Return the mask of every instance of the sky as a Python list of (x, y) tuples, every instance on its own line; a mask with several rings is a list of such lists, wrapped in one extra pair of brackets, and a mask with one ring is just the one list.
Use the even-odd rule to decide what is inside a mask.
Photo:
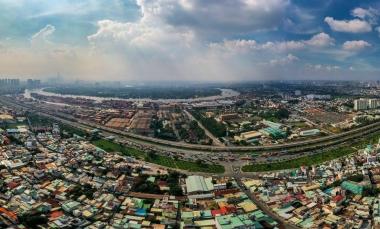
[(380, 0), (347, 1), (343, 0), (166, 0), (0, 0), (0, 77), (37, 78), (45, 79), (59, 74), (71, 80), (175, 81), (238, 81), (261, 80), (380, 80)]

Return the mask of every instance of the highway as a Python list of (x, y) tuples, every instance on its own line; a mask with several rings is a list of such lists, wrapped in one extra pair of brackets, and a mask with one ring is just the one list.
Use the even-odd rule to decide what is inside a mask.
[(376, 132), (380, 130), (380, 122), (378, 122), (341, 133), (309, 140), (274, 145), (258, 146), (220, 146), (198, 145), (164, 140), (140, 135), (124, 131), (112, 129), (98, 124), (74, 118), (74, 117), (51, 111), (42, 111), (35, 107), (27, 106), (16, 101), (9, 97), (0, 97), (0, 102), (8, 106), (26, 110), (33, 112), (82, 129), (89, 130), (96, 128), (107, 133), (124, 137), (130, 141), (151, 146), (160, 146), (167, 150), (175, 151), (182, 150), (186, 152), (192, 151), (221, 152), (280, 152), (295, 153), (313, 150), (322, 149), (328, 146), (336, 145), (349, 140), (364, 136), (371, 133)]
[[(86, 126), (99, 129), (100, 130), (105, 131), (126, 137), (128, 137), (132, 140), (139, 140), (168, 147), (172, 147), (174, 149), (182, 149), (200, 151), (225, 152), (272, 152), (288, 150), (292, 150), (301, 151), (305, 149), (309, 149), (314, 148), (315, 145), (324, 147), (331, 144), (328, 143), (338, 141), (342, 139), (349, 140), (353, 136), (359, 134), (359, 137), (364, 131), (378, 129), (380, 128), (380, 122), (375, 123), (362, 127), (358, 128), (342, 133), (314, 139), (289, 143), (275, 145), (257, 146), (218, 146), (198, 145), (164, 140), (140, 135), (124, 131), (108, 128), (97, 124), (82, 120), (69, 118), (69, 120), (80, 123)], [(56, 117), (67, 119), (59, 114), (52, 114)]]

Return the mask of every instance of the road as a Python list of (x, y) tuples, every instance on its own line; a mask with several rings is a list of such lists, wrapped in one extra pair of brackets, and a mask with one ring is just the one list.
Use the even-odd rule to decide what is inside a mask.
[(206, 128), (203, 126), (201, 122), (194, 117), (191, 113), (186, 110), (184, 110), (185, 114), (189, 117), (190, 120), (195, 121), (199, 124), (197, 125), (204, 130), (206, 135), (211, 139), (213, 140), (213, 145), (220, 146), (224, 146), (224, 144), (217, 138)]
[(264, 203), (260, 200), (248, 190), (246, 190), (244, 186), (239, 177), (235, 177), (235, 179), (241, 190), (249, 197), (251, 201), (257, 205), (259, 209), (260, 209), (266, 214), (271, 217), (275, 220), (280, 223), (280, 228), (281, 226), (287, 229), (298, 229), (300, 228), (293, 224), (291, 224), (289, 223), (275, 213)]

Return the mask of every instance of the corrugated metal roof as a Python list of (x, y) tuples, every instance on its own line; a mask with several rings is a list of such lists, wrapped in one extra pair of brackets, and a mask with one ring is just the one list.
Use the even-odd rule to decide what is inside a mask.
[(191, 176), (187, 177), (186, 182), (187, 193), (200, 192), (208, 192), (213, 190), (212, 178), (211, 177), (207, 178), (205, 178), (201, 176), (193, 175), (195, 176)]

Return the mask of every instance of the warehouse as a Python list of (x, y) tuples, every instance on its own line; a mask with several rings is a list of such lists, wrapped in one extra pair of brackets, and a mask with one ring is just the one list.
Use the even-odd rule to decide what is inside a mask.
[(300, 134), (299, 135), (303, 137), (309, 136), (313, 136), (318, 135), (320, 134), (320, 130), (318, 129), (312, 129), (308, 130), (300, 131)]
[(205, 178), (202, 176), (193, 175), (186, 178), (186, 186), (187, 192), (188, 194), (207, 193), (214, 190), (214, 188), (211, 177)]

